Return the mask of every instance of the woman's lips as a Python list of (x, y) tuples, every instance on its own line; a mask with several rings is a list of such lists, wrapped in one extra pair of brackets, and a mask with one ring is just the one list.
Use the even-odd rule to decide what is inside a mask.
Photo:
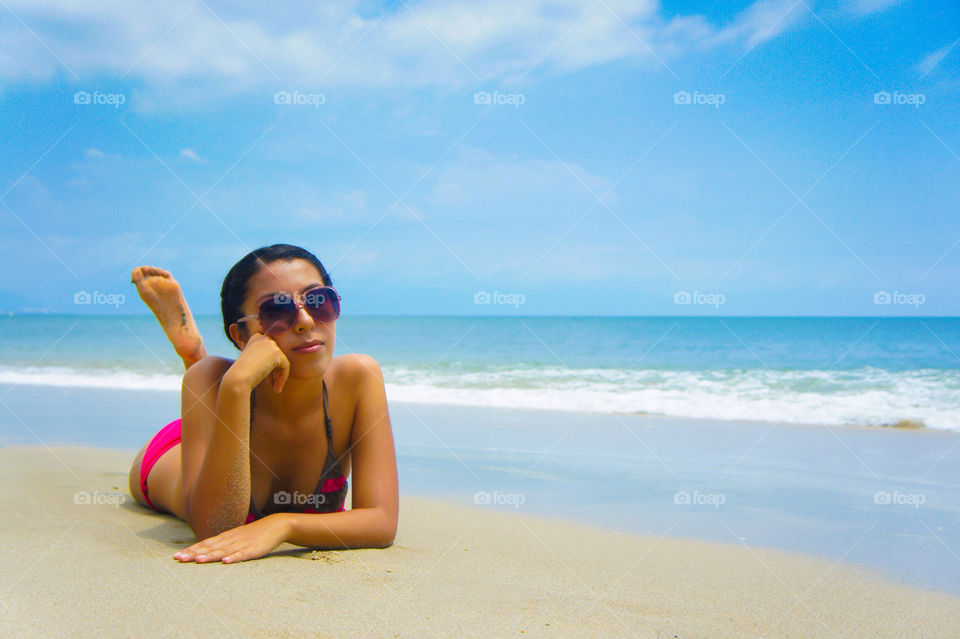
[(313, 342), (294, 348), (293, 350), (299, 353), (313, 353), (321, 350), (323, 346), (323, 342)]

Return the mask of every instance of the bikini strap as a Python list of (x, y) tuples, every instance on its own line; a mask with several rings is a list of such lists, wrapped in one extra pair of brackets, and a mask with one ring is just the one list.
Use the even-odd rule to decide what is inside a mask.
[(325, 418), (325, 425), (328, 439), (330, 444), (329, 448), (332, 453), (333, 430), (331, 418), (328, 411), (328, 394), (325, 380), (322, 380), (322, 399)]
[[(332, 442), (333, 434), (332, 421), (328, 411), (328, 394), (325, 380), (322, 380), (322, 400), (325, 418), (325, 426), (328, 439)], [(255, 392), (251, 390), (250, 399), (250, 425), (252, 430), (253, 412), (255, 397)]]

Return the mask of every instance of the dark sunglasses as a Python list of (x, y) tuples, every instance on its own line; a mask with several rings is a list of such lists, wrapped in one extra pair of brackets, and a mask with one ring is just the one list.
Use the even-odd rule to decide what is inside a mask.
[(303, 300), (300, 304), (291, 296), (282, 292), (275, 293), (260, 304), (257, 314), (243, 317), (237, 320), (238, 323), (254, 319), (258, 320), (265, 335), (272, 336), (278, 335), (294, 326), (297, 320), (298, 309), (302, 307), (316, 322), (325, 323), (335, 321), (340, 315), (340, 296), (333, 287), (320, 286), (303, 292)]

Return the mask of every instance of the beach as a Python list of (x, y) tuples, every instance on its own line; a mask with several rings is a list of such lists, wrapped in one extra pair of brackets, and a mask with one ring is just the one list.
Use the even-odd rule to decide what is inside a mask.
[(2, 629), (3, 636), (173, 636), (224, 635), (284, 637), (378, 636), (383, 637), (595, 637), (599, 636), (670, 637), (956, 636), (960, 631), (960, 597), (885, 581), (870, 571), (796, 554), (753, 547), (623, 533), (527, 514), (465, 506), (448, 500), (402, 495), (399, 530), (394, 545), (385, 549), (317, 551), (285, 545), (267, 557), (237, 565), (179, 564), (171, 556), (193, 540), (186, 524), (135, 505), (125, 490), (131, 450), (75, 447), (7, 446), (0, 450), (0, 491), (3, 586)]
[[(179, 368), (151, 318), (98, 317), (90, 321), (67, 317), (7, 318), (0, 349), (0, 506), (4, 507), (0, 610), (3, 636), (93, 635), (394, 636), (859, 637), (960, 635), (960, 431), (956, 429), (958, 375), (949, 352), (926, 328), (954, 343), (960, 323), (836, 320), (703, 322), (681, 319), (347, 319), (338, 330), (338, 350), (376, 353), (384, 372), (397, 455), (401, 500), (397, 539), (389, 549), (313, 550), (284, 546), (264, 558), (238, 565), (180, 565), (171, 555), (195, 541), (186, 524), (138, 506), (127, 493), (127, 473), (135, 453), (160, 427), (180, 415)], [(216, 345), (213, 317), (200, 323)], [(756, 354), (766, 365), (747, 366)]]
[[(960, 2), (746, 0), (742, 2), (412, 2), (260, 3), (0, 1), (0, 114), (0, 246), (0, 637), (293, 637), (960, 638), (960, 218), (956, 214), (960, 136)], [(128, 490), (131, 465), (147, 449), (143, 471), (149, 499), (187, 514), (202, 536), (239, 520), (239, 509), (300, 510), (286, 539), (329, 541), (316, 531), (339, 520), (353, 542), (382, 545), (399, 492), (399, 522), (390, 547), (356, 549), (280, 547), (239, 565), (180, 563), (173, 554), (199, 542), (186, 522), (137, 504)], [(186, 442), (178, 476), (175, 432), (182, 416)], [(284, 517), (229, 532), (229, 543)]]

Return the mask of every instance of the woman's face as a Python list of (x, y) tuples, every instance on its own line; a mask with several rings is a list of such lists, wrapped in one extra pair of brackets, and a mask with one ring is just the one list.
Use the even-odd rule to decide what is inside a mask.
[[(335, 342), (335, 322), (320, 323), (315, 320), (302, 308), (298, 307), (296, 323), (289, 329), (272, 337), (290, 362), (290, 378), (313, 378), (322, 376), (331, 361)], [(276, 260), (265, 265), (249, 279), (247, 294), (242, 308), (245, 315), (252, 315), (257, 313), (261, 301), (278, 293), (284, 293), (301, 303), (303, 292), (324, 284), (319, 272), (311, 263), (302, 259)], [(248, 330), (263, 331), (258, 321), (245, 322)], [(304, 345), (322, 342), (319, 347), (304, 351)]]

